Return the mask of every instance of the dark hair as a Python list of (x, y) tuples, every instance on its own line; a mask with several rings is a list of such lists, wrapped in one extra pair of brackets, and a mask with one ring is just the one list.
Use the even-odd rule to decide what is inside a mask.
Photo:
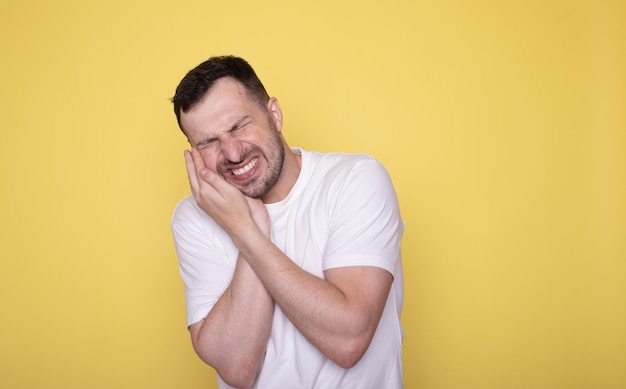
[(233, 56), (217, 56), (210, 58), (187, 73), (181, 81), (176, 89), (175, 94), (172, 100), (178, 124), (182, 131), (182, 127), (180, 119), (181, 112), (187, 112), (195, 105), (200, 102), (218, 79), (225, 77), (231, 77), (241, 83), (247, 91), (250, 98), (263, 107), (268, 103), (269, 97), (262, 83), (251, 66), (244, 59)]

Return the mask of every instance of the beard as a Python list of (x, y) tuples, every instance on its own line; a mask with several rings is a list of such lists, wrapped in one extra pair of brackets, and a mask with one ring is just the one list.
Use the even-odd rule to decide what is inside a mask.
[[(268, 194), (278, 181), (281, 175), (284, 163), (285, 153), (282, 139), (273, 122), (268, 117), (268, 125), (270, 129), (270, 135), (262, 148), (256, 145), (252, 146), (245, 151), (239, 160), (244, 160), (253, 155), (258, 155), (266, 161), (267, 168), (262, 175), (253, 178), (243, 184), (237, 184), (236, 187), (246, 196), (257, 199), (261, 199)], [(226, 175), (220, 172), (226, 171), (230, 165), (230, 161), (224, 161), (217, 169), (226, 180)]]

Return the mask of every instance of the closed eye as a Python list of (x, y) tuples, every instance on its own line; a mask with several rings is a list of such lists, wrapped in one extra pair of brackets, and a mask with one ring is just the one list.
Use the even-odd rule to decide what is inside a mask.
[(196, 144), (196, 148), (199, 150), (204, 150), (215, 144), (217, 139), (213, 138), (209, 138), (199, 142)]
[[(238, 120), (228, 129), (227, 133), (235, 134), (244, 129), (249, 124), (253, 122), (253, 116), (247, 115)], [(195, 147), (199, 150), (204, 150), (216, 145), (219, 140), (219, 137), (212, 137), (210, 138), (206, 138), (198, 142)]]
[(239, 131), (245, 128), (248, 124), (252, 122), (252, 117), (250, 116), (245, 116), (239, 120), (235, 123), (234, 124), (229, 131), (230, 132), (231, 132)]

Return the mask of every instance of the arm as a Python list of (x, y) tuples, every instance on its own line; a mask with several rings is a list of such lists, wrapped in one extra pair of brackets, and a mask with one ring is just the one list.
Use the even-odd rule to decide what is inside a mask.
[[(291, 321), (322, 353), (342, 367), (348, 368), (357, 363), (368, 348), (382, 314), (393, 277), (387, 270), (372, 266), (358, 266), (330, 269), (325, 272), (325, 279), (318, 278), (301, 269), (264, 236), (252, 220), (242, 194), (216, 174), (206, 169), (201, 169), (197, 171), (204, 187), (203, 200), (213, 219), (224, 228), (272, 297)], [(194, 152), (194, 160), (201, 164), (200, 156)]]
[(195, 351), (202, 360), (215, 368), (222, 379), (231, 386), (240, 387), (250, 387), (254, 382), (262, 360), (269, 335), (273, 310), (273, 301), (248, 264), (240, 255), (232, 281), (205, 319), (190, 326), (191, 339)]
[(391, 274), (384, 269), (368, 266), (359, 266), (330, 269), (325, 272), (325, 279), (321, 279), (301, 269), (270, 242), (266, 240), (259, 244), (260, 236), (251, 230), (238, 236), (236, 244), (245, 255), (257, 275), (281, 309), (306, 338), (327, 357), (343, 368), (350, 368), (358, 362), (366, 351), (373, 337), (382, 313), (393, 278)]
[[(224, 381), (233, 387), (248, 387), (253, 385), (263, 358), (271, 327), (274, 302), (240, 252), (238, 257), (232, 280), (206, 317), (197, 323), (192, 324), (189, 328), (194, 349), (202, 360), (213, 367)], [(264, 236), (269, 236), (269, 220), (263, 212), (255, 212), (251, 217), (259, 232)], [(199, 185), (193, 162), (186, 152), (187, 171), (194, 196), (198, 201)], [(263, 211), (265, 206), (261, 205), (255, 209)]]

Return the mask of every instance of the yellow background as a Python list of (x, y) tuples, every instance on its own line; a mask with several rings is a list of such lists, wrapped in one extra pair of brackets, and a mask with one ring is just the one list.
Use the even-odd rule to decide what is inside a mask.
[(404, 360), (406, 387), (427, 389), (578, 388), (626, 388), (626, 7), (623, 1), (242, 1), (56, 1), (3, 1), (0, 7), (0, 216), (0, 337), (0, 386), (6, 388), (215, 388), (214, 373), (193, 354), (185, 327), (184, 299), (169, 227), (172, 208), (188, 192), (182, 152), (187, 143), (177, 128), (168, 98), (185, 72), (211, 55), (234, 53), (251, 61), (272, 95), (279, 97), (285, 116), (285, 134), (291, 145), (321, 151), (367, 152), (384, 162), (394, 180), (407, 226), (403, 247), (406, 283)]

